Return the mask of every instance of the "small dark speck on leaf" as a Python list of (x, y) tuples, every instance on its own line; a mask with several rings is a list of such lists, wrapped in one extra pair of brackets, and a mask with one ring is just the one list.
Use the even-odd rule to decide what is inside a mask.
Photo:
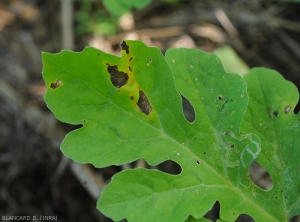
[(230, 148), (234, 148), (235, 146), (233, 143), (230, 147)]
[(125, 43), (127, 42), (123, 41), (120, 46), (121, 46), (122, 50), (125, 50), (128, 55), (129, 53), (129, 46)]
[(149, 64), (150, 63), (153, 61), (151, 57), (149, 60)]
[(130, 96), (130, 100), (133, 100), (135, 98), (132, 96)]
[(152, 108), (148, 100), (148, 99), (143, 91), (140, 90), (139, 93), (139, 98), (137, 104), (139, 107), (141, 112), (146, 113), (144, 114), (149, 115), (152, 109)]
[(85, 123), (88, 121), (85, 119), (82, 121)]
[(279, 115), (278, 111), (274, 111), (273, 114), (275, 117), (278, 117)]
[(291, 109), (291, 106), (286, 106), (285, 109), (285, 114), (288, 114)]
[(131, 73), (132, 71), (132, 69), (129, 65), (129, 69)]
[(128, 60), (131, 61), (133, 60), (133, 57), (132, 57)]
[(200, 162), (197, 158), (197, 161), (196, 161), (199, 166), (200, 164)]
[(60, 79), (58, 79), (58, 81), (57, 79), (55, 83), (51, 83), (50, 87), (53, 89), (54, 89), (58, 88), (61, 84), (62, 83)]
[(112, 84), (118, 88), (119, 88), (125, 85), (127, 82), (129, 78), (127, 73), (123, 72), (118, 70), (118, 66), (117, 65), (111, 66), (107, 63), (107, 71), (109, 72), (111, 79)]
[(219, 95), (218, 98), (220, 100), (224, 99), (223, 98), (222, 95)]
[(101, 54), (98, 53), (97, 55), (99, 56)]

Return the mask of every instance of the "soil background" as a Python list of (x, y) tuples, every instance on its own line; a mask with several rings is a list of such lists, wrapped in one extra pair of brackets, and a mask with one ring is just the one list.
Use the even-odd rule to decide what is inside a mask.
[[(49, 1), (37, 0), (0, 0), (0, 217), (13, 215), (26, 216), (57, 216), (58, 221), (63, 222), (111, 221), (96, 210), (96, 201), (103, 187), (109, 182), (112, 175), (124, 169), (140, 166), (150, 167), (142, 160), (123, 166), (114, 166), (96, 170), (90, 165), (79, 165), (64, 157), (59, 149), (60, 144), (66, 133), (76, 128), (56, 120), (43, 101), (43, 96), (46, 90), (41, 73), (43, 68), (41, 60), (41, 52), (57, 53), (66, 48), (81, 52), (86, 45), (91, 45), (107, 52), (119, 54), (120, 50), (119, 45), (123, 39), (140, 39), (148, 45), (153, 45), (165, 52), (168, 47), (194, 47), (210, 52), (223, 45), (230, 45), (245, 62), (251, 67), (263, 66), (277, 70), (287, 79), (295, 83), (299, 90), (300, 84), (300, 3), (274, 1), (248, 0), (233, 1), (225, 0), (220, 1), (200, 0), (191, 1), (182, 0), (175, 4), (170, 4), (157, 0), (140, 10), (134, 10), (133, 16), (124, 16), (109, 36), (91, 30), (79, 33), (75, 29), (84, 24), (83, 19), (75, 19), (76, 15), (84, 10), (84, 1), (74, 0), (72, 4), (63, 5), (66, 0), (53, 0)], [(270, 179), (266, 171), (253, 165), (253, 177), (262, 188), (270, 185)], [(103, 12), (99, 20), (113, 20), (99, 0), (90, 0), (92, 6), (89, 12), (94, 19), (97, 11)], [(167, 172), (174, 173), (179, 172), (176, 164), (166, 162), (157, 167)], [(215, 221), (218, 217), (219, 206), (217, 202), (213, 208), (206, 216)], [(240, 216), (238, 221), (253, 221), (250, 217)], [(300, 221), (295, 217), (292, 221)], [(294, 113), (298, 113), (298, 106)], [(185, 108), (189, 110), (188, 103)]]

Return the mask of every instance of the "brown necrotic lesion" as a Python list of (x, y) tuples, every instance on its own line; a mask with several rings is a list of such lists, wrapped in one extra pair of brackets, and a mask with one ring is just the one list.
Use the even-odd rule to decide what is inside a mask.
[(121, 46), (121, 49), (126, 51), (127, 54), (129, 54), (129, 46), (125, 43), (127, 42), (123, 41), (120, 46)]
[(119, 88), (125, 85), (127, 82), (129, 78), (128, 74), (124, 72), (118, 70), (118, 66), (116, 65), (114, 65), (112, 66), (107, 63), (107, 70), (110, 75), (110, 79), (113, 85)]
[(58, 88), (61, 84), (62, 83), (60, 79), (56, 80), (56, 82), (52, 83), (51, 83), (50, 87), (53, 89), (54, 89)]
[(143, 91), (141, 89), (139, 92), (139, 98), (137, 104), (139, 107), (141, 112), (146, 113), (144, 114), (149, 115), (152, 109), (152, 108), (147, 97)]

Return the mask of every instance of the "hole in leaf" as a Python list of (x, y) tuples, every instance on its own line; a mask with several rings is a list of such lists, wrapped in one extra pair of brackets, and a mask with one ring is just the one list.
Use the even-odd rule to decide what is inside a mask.
[(270, 190), (273, 186), (273, 182), (271, 177), (267, 170), (258, 163), (255, 161), (253, 161), (250, 166), (250, 175), (251, 179), (255, 185), (256, 184), (259, 187), (265, 190)]
[(291, 109), (291, 106), (286, 106), (285, 109), (285, 114), (288, 114)]
[(55, 83), (51, 83), (50, 87), (53, 89), (54, 89), (58, 88), (61, 84), (62, 83), (60, 79), (58, 79), (58, 81), (57, 79)]
[(139, 93), (139, 98), (137, 104), (139, 107), (141, 112), (146, 113), (144, 114), (149, 115), (152, 109), (152, 108), (148, 100), (148, 99), (143, 91), (140, 90)]
[(125, 41), (122, 41), (121, 45), (120, 45), (123, 51), (124, 49), (128, 55), (129, 53), (129, 47), (126, 43)]
[(255, 222), (255, 220), (250, 216), (246, 214), (243, 214), (239, 215), (239, 216), (236, 221), (237, 222)]
[(118, 70), (118, 66), (117, 65), (111, 66), (107, 63), (107, 70), (109, 73), (111, 78), (110, 78), (113, 85), (119, 88), (123, 86), (127, 83), (128, 79), (129, 78), (127, 73), (123, 72)]
[(187, 121), (192, 123), (193, 122), (195, 121), (195, 112), (193, 107), (189, 101), (182, 95), (181, 94), (182, 102), (183, 112), (185, 117)]
[(220, 204), (217, 200), (212, 207), (210, 211), (208, 211), (204, 217), (213, 221), (217, 221), (219, 218)]
[(288, 221), (293, 222), (299, 222), (300, 220), (300, 215), (296, 215), (294, 216)]
[(169, 174), (173, 175), (177, 175), (181, 173), (182, 169), (179, 164), (171, 160), (167, 160), (157, 165), (157, 168), (162, 171)]

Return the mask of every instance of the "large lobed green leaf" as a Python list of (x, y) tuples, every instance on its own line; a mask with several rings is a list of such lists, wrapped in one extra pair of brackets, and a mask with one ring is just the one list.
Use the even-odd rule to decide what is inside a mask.
[[(91, 163), (97, 167), (122, 164), (143, 158), (151, 165), (156, 165), (166, 160), (176, 161), (183, 170), (179, 175), (170, 175), (157, 170), (137, 169), (124, 171), (114, 176), (111, 182), (104, 190), (96, 206), (101, 212), (115, 220), (144, 221), (204, 221), (201, 219), (215, 202), (219, 201), (221, 206), (220, 217), (224, 221), (233, 221), (241, 214), (248, 214), (258, 221), (285, 221), (293, 215), (299, 212), (299, 169), (294, 167), (299, 163), (295, 154), (293, 164), (289, 160), (290, 155), (276, 154), (277, 161), (272, 161), (257, 154), (261, 153), (266, 156), (275, 146), (265, 145), (263, 136), (261, 148), (259, 139), (253, 132), (260, 136), (265, 135), (253, 129), (251, 119), (259, 118), (262, 114), (255, 112), (249, 117), (252, 107), (252, 92), (249, 86), (250, 101), (245, 120), (243, 121), (248, 102), (247, 88), (244, 79), (238, 75), (226, 73), (219, 60), (215, 55), (194, 49), (169, 49), (164, 57), (158, 49), (146, 46), (138, 41), (127, 41), (122, 43), (122, 57), (117, 57), (87, 46), (82, 53), (66, 51), (56, 54), (43, 53), (43, 74), (47, 87), (45, 99), (48, 106), (59, 120), (73, 124), (80, 124), (84, 126), (68, 134), (61, 145), (62, 152), (75, 161), (82, 163)], [(273, 179), (274, 189), (267, 191), (261, 189), (252, 183), (249, 174), (249, 167), (255, 158), (267, 169), (276, 167), (270, 172)], [(189, 100), (194, 107), (196, 118), (193, 123), (188, 122), (183, 115), (180, 94)], [(277, 105), (280, 100), (277, 96), (272, 102), (272, 107), (280, 108), (282, 104)], [(270, 133), (271, 139), (282, 136), (282, 131), (278, 130), (278, 134)], [(252, 73), (244, 77), (251, 82)], [(297, 153), (297, 141), (292, 147)], [(268, 98), (270, 89), (262, 97)], [(289, 111), (290, 118), (298, 119)], [(291, 109), (296, 105), (294, 101), (290, 103)], [(287, 134), (290, 142), (295, 140)], [(276, 84), (285, 84), (283, 79)], [(280, 172), (280, 177), (275, 177), (276, 172)], [(239, 129), (243, 120), (242, 133)], [(298, 183), (289, 186), (287, 182)], [(295, 126), (295, 121), (288, 126)], [(261, 125), (267, 123), (260, 120)], [(282, 140), (283, 145), (288, 140)]]

